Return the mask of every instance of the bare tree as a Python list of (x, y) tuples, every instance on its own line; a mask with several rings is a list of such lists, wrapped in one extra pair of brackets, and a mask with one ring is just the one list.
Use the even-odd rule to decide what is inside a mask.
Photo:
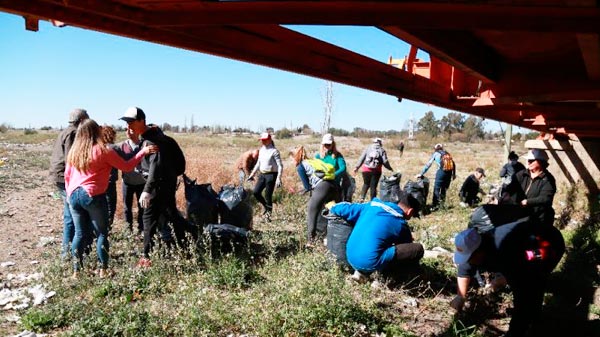
[(330, 128), (331, 119), (333, 111), (333, 82), (327, 81), (325, 86), (325, 90), (322, 94), (322, 98), (324, 107), (324, 119), (321, 130), (321, 134), (324, 134), (328, 132)]

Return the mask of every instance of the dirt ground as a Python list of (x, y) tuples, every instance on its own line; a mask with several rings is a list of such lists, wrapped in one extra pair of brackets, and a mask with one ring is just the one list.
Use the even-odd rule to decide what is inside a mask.
[[(48, 181), (46, 168), (29, 165), (24, 158), (33, 157), (40, 161), (44, 160), (49, 161), (51, 146), (48, 142), (42, 145), (6, 144), (1, 145), (2, 163), (0, 170), (1, 183), (0, 190), (0, 243), (0, 263), (4, 263), (0, 270), (0, 274), (4, 280), (7, 274), (32, 273), (39, 270), (39, 266), (42, 261), (42, 253), (47, 252), (58, 251), (62, 235), (62, 201), (54, 196), (54, 190)], [(15, 265), (6, 266), (11, 262)]]
[[(41, 144), (0, 144), (0, 229), (0, 279), (4, 296), (0, 296), (0, 335), (18, 334), (16, 321), (18, 317), (12, 307), (23, 305), (23, 300), (14, 299), (20, 289), (28, 289), (36, 284), (45, 259), (58, 253), (62, 236), (62, 201), (55, 196), (53, 187), (48, 181), (47, 169), (51, 148), (51, 142)], [(13, 291), (12, 300), (9, 291)]]

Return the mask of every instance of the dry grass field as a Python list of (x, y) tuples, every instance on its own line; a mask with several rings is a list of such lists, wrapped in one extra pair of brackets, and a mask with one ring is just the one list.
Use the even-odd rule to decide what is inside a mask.
[[(111, 235), (111, 268), (115, 274), (110, 279), (100, 279), (90, 273), (75, 281), (70, 279), (70, 264), (60, 260), (58, 255), (62, 223), (60, 201), (52, 199), (52, 187), (45, 182), (53, 133), (24, 136), (17, 131), (0, 134), (0, 229), (0, 262), (13, 261), (14, 265), (0, 268), (1, 283), (5, 290), (30, 285), (32, 281), (19, 281), (15, 274), (42, 272), (44, 287), (57, 293), (44, 304), (32, 307), (4, 310), (1, 316), (0, 335), (12, 335), (26, 329), (55, 335), (78, 336), (449, 336), (502, 336), (510, 317), (510, 292), (488, 297), (478, 296), (464, 315), (455, 316), (447, 305), (455, 293), (454, 279), (455, 271), (448, 254), (423, 259), (420, 272), (397, 280), (375, 275), (373, 283), (360, 285), (350, 281), (348, 271), (338, 268), (327, 256), (325, 247), (304, 249), (307, 196), (298, 194), (301, 186), (288, 153), (298, 145), (304, 145), (312, 154), (318, 150), (320, 137), (306, 136), (274, 141), (284, 160), (283, 188), (276, 190), (274, 214), (271, 223), (261, 219), (259, 206), (254, 202), (254, 228), (246, 254), (215, 257), (200, 253), (191, 259), (174, 256), (163, 258), (157, 255), (151, 269), (135, 268), (142, 244), (126, 230), (119, 208)], [(600, 309), (599, 282), (600, 241), (598, 215), (579, 186), (560, 186), (554, 205), (558, 216), (556, 225), (560, 227), (568, 243), (568, 252), (551, 280), (541, 324), (532, 336), (597, 336)], [(499, 181), (498, 173), (505, 160), (500, 142), (445, 144), (457, 163), (457, 178), (448, 190), (447, 209), (410, 221), (416, 239), (429, 249), (453, 250), (453, 235), (466, 226), (471, 210), (458, 206), (458, 191), (464, 179), (477, 167), (483, 167), (487, 174), (483, 189)], [(233, 165), (240, 154), (260, 145), (255, 136), (175, 134), (187, 158), (187, 175), (199, 183), (211, 183), (216, 191), (238, 179)], [(403, 156), (391, 145), (399, 143), (400, 139), (383, 139), (393, 168), (403, 174), (401, 185), (414, 178), (431, 155), (434, 142), (416, 141), (407, 143)], [(340, 137), (335, 140), (351, 171), (369, 139)], [(186, 203), (181, 186), (178, 191), (178, 208), (185, 213)], [(523, 144), (513, 144), (513, 150), (524, 154)], [(41, 238), (54, 238), (54, 243), (40, 245)], [(92, 271), (96, 262), (91, 256), (86, 261)], [(432, 181), (436, 170), (433, 166), (427, 175)], [(357, 190), (363, 185), (357, 176)]]

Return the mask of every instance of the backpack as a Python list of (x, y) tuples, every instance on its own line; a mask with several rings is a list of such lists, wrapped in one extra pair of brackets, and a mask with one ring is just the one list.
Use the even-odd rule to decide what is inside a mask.
[(374, 169), (378, 168), (382, 163), (382, 156), (380, 151), (381, 150), (377, 148), (372, 146), (367, 150), (367, 153), (365, 159), (364, 164), (367, 168)]
[(453, 171), (454, 169), (454, 162), (451, 155), (447, 152), (443, 152), (441, 158), (441, 167), (443, 171)]
[(172, 172), (177, 176), (181, 175), (185, 173), (186, 164), (186, 160), (183, 152), (177, 142), (170, 136), (165, 135), (158, 146), (163, 145), (166, 149), (160, 149), (161, 155), (165, 158), (165, 162), (172, 168)]
[(314, 172), (313, 174), (319, 178), (325, 180), (335, 180), (335, 170), (334, 166), (319, 159), (307, 159), (306, 162), (313, 168)]

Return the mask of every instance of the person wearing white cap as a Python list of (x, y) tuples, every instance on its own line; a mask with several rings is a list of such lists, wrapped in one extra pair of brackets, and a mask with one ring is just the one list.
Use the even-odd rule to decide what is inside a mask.
[(382, 139), (376, 136), (373, 141), (361, 154), (353, 171), (357, 173), (360, 168), (363, 179), (363, 185), (361, 191), (360, 198), (361, 202), (364, 202), (368, 190), (370, 189), (370, 199), (373, 200), (377, 195), (377, 186), (382, 174), (382, 166), (393, 172), (393, 169), (390, 164), (385, 150), (382, 145)]
[(49, 175), (52, 183), (54, 183), (63, 202), (63, 236), (61, 254), (62, 258), (67, 258), (70, 254), (72, 242), (75, 230), (73, 220), (71, 215), (66, 197), (65, 182), (64, 175), (66, 158), (75, 138), (77, 128), (81, 122), (89, 118), (86, 110), (78, 108), (71, 111), (69, 116), (68, 127), (63, 130), (58, 136), (54, 143), (50, 164)]
[(555, 227), (548, 227), (538, 230), (525, 219), (499, 226), (484, 234), (479, 234), (475, 228), (471, 228), (458, 233), (455, 238), (455, 246), (454, 261), (458, 266), (457, 281), (457, 295), (450, 303), (451, 307), (457, 311), (461, 311), (466, 301), (470, 281), (478, 269), (490, 272), (498, 272), (502, 275), (491, 282), (491, 290), (496, 291), (507, 283), (513, 293), (513, 312), (508, 331), (505, 336), (515, 337), (524, 336), (531, 325), (540, 314), (547, 282), (550, 274), (564, 254), (565, 247), (562, 235)]
[(504, 194), (499, 203), (516, 203), (529, 210), (533, 219), (536, 220), (536, 224), (552, 226), (555, 212), (552, 206), (554, 196), (556, 193), (556, 183), (555, 179), (547, 169), (548, 165), (548, 156), (544, 150), (536, 149), (532, 149), (526, 154), (527, 165), (527, 169), (515, 173), (511, 182), (506, 188)]
[(352, 179), (347, 172), (347, 165), (343, 155), (337, 148), (337, 144), (332, 133), (326, 133), (322, 138), (320, 150), (316, 153), (315, 158), (323, 161), (333, 166), (335, 171), (335, 177), (334, 181), (338, 190), (340, 201), (351, 201), (354, 183)]
[(446, 193), (452, 180), (456, 179), (456, 166), (452, 157), (448, 151), (444, 150), (442, 143), (437, 143), (434, 147), (434, 152), (428, 162), (426, 163), (421, 172), (417, 177), (423, 177), (434, 162), (438, 165), (438, 170), (437, 170), (434, 184), (431, 211), (438, 210), (440, 206), (444, 204), (446, 197)]
[[(263, 214), (268, 222), (270, 221), (273, 207), (272, 197), (275, 187), (281, 187), (282, 183), (283, 165), (280, 154), (273, 141), (271, 134), (265, 132), (260, 135), (259, 139), (263, 145), (259, 150), (258, 159), (248, 178), (248, 181), (253, 180), (255, 175), (260, 171), (260, 175), (254, 187), (253, 194), (256, 199), (263, 205), (264, 209)], [(262, 194), (265, 190), (264, 198)]]

